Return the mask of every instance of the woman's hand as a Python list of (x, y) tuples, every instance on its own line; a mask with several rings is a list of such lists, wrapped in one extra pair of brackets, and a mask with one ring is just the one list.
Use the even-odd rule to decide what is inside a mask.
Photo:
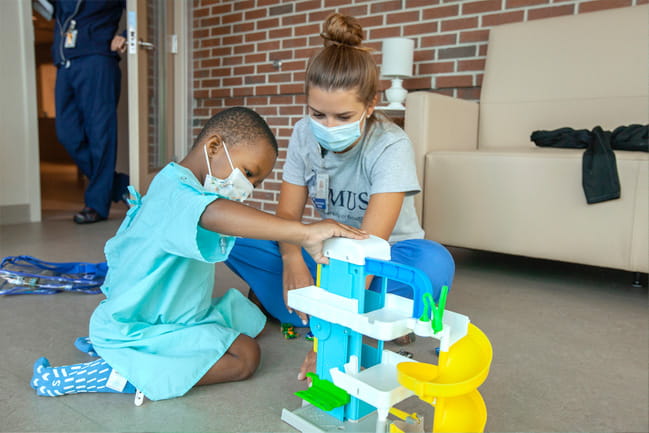
[[(298, 249), (299, 254), (288, 257), (283, 257), (283, 293), (285, 305), (286, 305), (289, 312), (294, 312), (288, 305), (288, 291), (313, 285), (314, 282), (311, 274), (302, 256)], [(305, 326), (308, 322), (308, 316), (304, 313), (300, 312), (296, 312)]]
[[(316, 353), (311, 349), (307, 354), (305, 358), (298, 374), (297, 379), (301, 381), (307, 379), (306, 373), (311, 372), (316, 372), (316, 361), (317, 357)], [(311, 381), (309, 377), (308, 381), (309, 385)]]

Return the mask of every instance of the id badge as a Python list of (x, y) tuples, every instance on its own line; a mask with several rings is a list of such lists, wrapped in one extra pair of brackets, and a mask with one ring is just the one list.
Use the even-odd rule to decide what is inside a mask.
[(319, 210), (325, 212), (327, 211), (327, 207), (329, 187), (329, 175), (322, 173), (318, 173), (316, 176), (316, 186), (315, 195), (312, 199), (314, 206)]
[(77, 36), (78, 32), (75, 28), (74, 30), (70, 30), (65, 33), (65, 38), (64, 47), (67, 48), (75, 48), (76, 46)]

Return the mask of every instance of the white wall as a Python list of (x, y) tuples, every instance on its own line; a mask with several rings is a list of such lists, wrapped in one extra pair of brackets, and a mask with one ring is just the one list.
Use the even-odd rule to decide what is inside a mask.
[(8, 224), (31, 221), (40, 221), (41, 217), (36, 93), (33, 29), (31, 18), (31, 0), (0, 0), (0, 52), (2, 56), (0, 63), (0, 224)]

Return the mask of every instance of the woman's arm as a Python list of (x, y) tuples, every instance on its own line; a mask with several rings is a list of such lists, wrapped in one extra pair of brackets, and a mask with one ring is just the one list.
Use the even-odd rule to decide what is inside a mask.
[(392, 193), (379, 193), (371, 195), (362, 223), (361, 228), (369, 233), (382, 238), (388, 240), (395, 226), (400, 213), (405, 195), (405, 192), (396, 192)]

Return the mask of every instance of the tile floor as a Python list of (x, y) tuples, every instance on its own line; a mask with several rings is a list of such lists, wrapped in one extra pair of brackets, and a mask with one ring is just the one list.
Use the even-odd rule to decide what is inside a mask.
[[(452, 248), (457, 267), (456, 278), (446, 308), (465, 314), (490, 337), (495, 352), (490, 374), (481, 390), (488, 409), (487, 432), (543, 431), (550, 432), (649, 432), (648, 400), (649, 340), (646, 275), (643, 288), (631, 287), (631, 273), (604, 269)], [(60, 294), (56, 295), (0, 297), (0, 346), (3, 352), (0, 367), (0, 431), (59, 432), (131, 432), (148, 431), (289, 432), (296, 431), (279, 419), (283, 408), (296, 409), (301, 401), (292, 394), (305, 386), (294, 379), (309, 344), (304, 339), (284, 340), (276, 323), (270, 323), (259, 339), (263, 354), (262, 363), (256, 374), (247, 381), (196, 388), (181, 398), (134, 406), (132, 396), (111, 394), (84, 394), (53, 398), (37, 397), (29, 385), (33, 360), (46, 355), (54, 365), (83, 362), (89, 359), (73, 347), (74, 338), (87, 334), (87, 320), (102, 296), (96, 295)], [(51, 211), (42, 223), (0, 226), (0, 256), (26, 254), (53, 261), (103, 261), (103, 243), (112, 236), (119, 224), (120, 209), (108, 221), (88, 226), (77, 226), (70, 221), (69, 209)], [(246, 285), (221, 264), (217, 265), (215, 297), (231, 286), (246, 292)], [(435, 340), (420, 338), (407, 348), (418, 360), (435, 363)], [(398, 406), (425, 415), (429, 427), (433, 411), (414, 397)], [(389, 342), (385, 347), (399, 350)]]

